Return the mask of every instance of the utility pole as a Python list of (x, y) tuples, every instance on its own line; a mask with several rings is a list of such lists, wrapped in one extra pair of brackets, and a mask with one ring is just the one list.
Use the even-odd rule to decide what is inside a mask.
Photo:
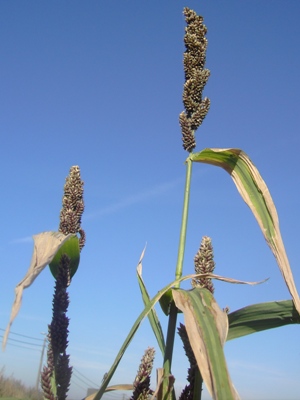
[(45, 333), (42, 333), (45, 335), (43, 343), (43, 347), (42, 348), (40, 361), (38, 371), (36, 385), (36, 390), (38, 390), (39, 386), (41, 373), (42, 365), (44, 354), (45, 349), (47, 340), (47, 337)]

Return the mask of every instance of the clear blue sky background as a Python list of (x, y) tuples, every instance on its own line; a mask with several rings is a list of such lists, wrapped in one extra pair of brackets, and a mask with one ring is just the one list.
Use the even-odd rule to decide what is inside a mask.
[[(143, 276), (151, 296), (174, 278), (182, 205), (186, 154), (182, 149), (178, 115), (183, 109), (181, 97), (184, 79), (182, 61), (184, 27), (183, 7), (188, 6), (203, 15), (208, 29), (207, 66), (212, 72), (204, 94), (211, 99), (211, 110), (197, 134), (197, 150), (207, 147), (239, 147), (248, 153), (268, 185), (279, 214), (281, 230), (296, 282), (300, 287), (299, 256), (299, 183), (300, 3), (296, 1), (136, 1), (4, 1), (0, 2), (0, 111), (2, 188), (0, 248), (1, 284), (0, 329), (5, 328), (9, 318), (15, 286), (23, 277), (30, 263), (33, 245), (31, 235), (58, 228), (64, 181), (71, 165), (79, 165), (85, 185), (85, 211), (82, 222), (87, 238), (79, 269), (70, 286), (70, 353), (75, 372), (70, 393), (74, 399), (83, 398), (89, 385), (85, 377), (99, 385), (142, 307), (135, 268), (145, 243), (147, 247), (143, 268)], [(194, 165), (184, 274), (193, 273), (193, 259), (203, 235), (212, 237), (215, 253), (216, 273), (239, 279), (255, 281), (270, 277), (268, 283), (254, 287), (216, 283), (216, 297), (221, 307), (228, 306), (232, 311), (252, 303), (290, 298), (275, 261), (250, 211), (240, 198), (229, 176), (220, 169), (204, 165)], [(243, 399), (299, 399), (299, 326), (291, 326), (231, 341), (226, 346), (229, 369), (235, 384)], [(51, 320), (51, 305), (54, 281), (48, 267), (24, 293), (22, 309), (12, 328), (12, 332), (42, 339)], [(5, 366), (5, 372), (34, 386), (37, 374), (41, 347), (13, 341), (18, 340), (42, 345), (42, 341), (37, 341), (12, 334), (5, 352), (0, 355), (0, 366)], [(148, 346), (158, 346), (146, 320), (121, 363), (112, 383), (132, 383), (144, 349)], [(173, 369), (178, 390), (184, 388), (187, 364), (178, 338)], [(157, 348), (155, 368), (161, 367), (161, 357)], [(158, 309), (164, 329), (167, 321)], [(118, 399), (118, 394), (110, 394), (109, 399)]]

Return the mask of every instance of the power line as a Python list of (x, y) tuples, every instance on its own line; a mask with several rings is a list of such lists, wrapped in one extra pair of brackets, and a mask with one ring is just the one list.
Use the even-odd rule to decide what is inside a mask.
[(22, 346), (14, 344), (8, 342), (7, 345), (20, 348), (27, 349), (32, 351), (32, 350), (36, 351), (40, 351), (39, 349), (27, 347), (26, 346)]
[(74, 367), (73, 366), (73, 371), (77, 371), (75, 372), (82, 376), (85, 380), (89, 381), (91, 385), (92, 384), (94, 386), (99, 387), (99, 383), (96, 383), (91, 380), (84, 375)]
[[(39, 349), (30, 347), (22, 346), (9, 342), (11, 341), (24, 344), (31, 346), (36, 346), (40, 348), (44, 346), (41, 344), (32, 343), (20, 340), (15, 339), (8, 337), (8, 345), (12, 346), (29, 350), (33, 350), (40, 351)], [(91, 384), (97, 388), (99, 387), (99, 383), (94, 382), (88, 378), (75, 368), (73, 366), (73, 371), (77, 372), (72, 374), (76, 379), (77, 379), (84, 383), (89, 388)], [(44, 342), (44, 339), (30, 336), (10, 331), (10, 334), (22, 337), (33, 340), (40, 341)], [(120, 396), (119, 395), (108, 392), (107, 391), (106, 396), (112, 398), (110, 399), (115, 399)], [(72, 379), (72, 383), (83, 389), (85, 389), (84, 388)], [(5, 331), (5, 329), (1, 328), (0, 327), (0, 331)], [(3, 335), (0, 335), (0, 338), (3, 338)], [(76, 373), (79, 374), (80, 376), (76, 375)]]
[[(10, 335), (11, 334), (23, 337), (30, 339), (39, 341), (43, 341), (45, 339), (39, 338), (37, 338), (21, 334), (10, 331)], [(1, 331), (5, 331), (5, 329), (1, 328), (0, 329)]]
[[(11, 338), (8, 338), (8, 340), (20, 343), (29, 345), (34, 346), (42, 347), (42, 345), (34, 343), (27, 342)], [(3, 335), (0, 335), (0, 338), (3, 338)]]
[(74, 384), (84, 390), (85, 390), (87, 389), (83, 387), (76, 382), (74, 382), (73, 378), (71, 381), (72, 386)]
[(121, 394), (120, 391), (115, 390), (117, 391), (113, 391), (105, 392), (105, 397), (108, 398), (116, 400), (116, 399), (120, 399), (124, 394), (123, 391)]
[[(99, 388), (99, 384), (97, 384), (86, 377), (79, 371), (75, 368), (73, 366), (72, 379), (72, 383), (76, 384), (82, 388), (77, 382), (73, 381), (73, 377), (79, 380), (84, 383), (87, 387), (88, 388), (90, 388), (90, 383), (97, 389)], [(110, 399), (113, 400), (119, 400), (122, 395), (117, 391), (113, 391), (111, 392), (107, 392), (105, 393), (105, 397)], [(80, 374), (86, 381), (91, 382), (89, 383), (86, 382), (76, 374)], [(75, 371), (76, 373), (73, 372)]]
[(89, 384), (84, 381), (84, 380), (74, 373), (74, 371), (72, 371), (72, 377), (74, 377), (83, 383), (88, 387), (89, 387)]

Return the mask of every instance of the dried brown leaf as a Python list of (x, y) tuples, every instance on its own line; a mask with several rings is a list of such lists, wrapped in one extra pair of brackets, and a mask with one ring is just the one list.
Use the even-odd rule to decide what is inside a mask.
[(33, 254), (29, 268), (23, 279), (19, 282), (15, 288), (15, 299), (12, 308), (10, 319), (3, 338), (2, 347), (3, 351), (5, 349), (7, 340), (11, 326), (20, 309), (21, 306), (23, 290), (31, 285), (36, 278), (42, 271), (52, 260), (55, 255), (60, 248), (73, 234), (65, 235), (60, 232), (44, 232), (33, 236), (34, 244)]

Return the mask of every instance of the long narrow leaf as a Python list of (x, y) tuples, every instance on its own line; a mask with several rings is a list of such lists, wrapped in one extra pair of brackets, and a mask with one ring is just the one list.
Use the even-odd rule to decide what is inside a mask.
[(261, 331), (279, 327), (291, 324), (300, 324), (300, 318), (298, 313), (292, 300), (287, 300), (283, 301), (279, 301), (260, 303), (248, 306), (228, 314), (229, 326), (229, 330), (227, 340), (230, 340)]
[(249, 282), (241, 281), (230, 278), (226, 278), (218, 275), (212, 274), (192, 274), (183, 277), (170, 283), (157, 293), (153, 298), (147, 305), (138, 317), (132, 327), (116, 357), (101, 386), (99, 390), (95, 395), (94, 400), (100, 400), (104, 393), (109, 383), (121, 360), (126, 350), (134, 336), (144, 318), (148, 316), (149, 313), (164, 294), (175, 285), (182, 281), (198, 277), (204, 276), (208, 278), (212, 278), (231, 283), (240, 284), (247, 284), (254, 285), (262, 282)]
[[(148, 317), (149, 321), (158, 344), (162, 353), (163, 358), (165, 354), (165, 342), (163, 332), (156, 312), (154, 308), (149, 312)], [(137, 268), (137, 275), (138, 281), (142, 296), (143, 301), (145, 306), (147, 306), (151, 300), (142, 278), (142, 261), (144, 256), (145, 250), (146, 249), (144, 249), (141, 255)]]
[(239, 192), (246, 203), (252, 211), (261, 229), (264, 236), (276, 259), (287, 286), (291, 294), (297, 310), (300, 314), (300, 301), (284, 246), (281, 236), (278, 217), (276, 209), (268, 189), (266, 185), (258, 171), (247, 155), (241, 149), (204, 149), (203, 151), (190, 155), (192, 161), (210, 164), (221, 167), (230, 174)]
[(172, 289), (173, 296), (176, 306), (183, 312), (186, 329), (190, 343), (192, 348), (201, 374), (209, 392), (213, 399), (224, 400), (236, 399), (239, 398), (232, 384), (227, 367), (223, 348), (228, 332), (228, 320), (226, 312), (220, 309), (213, 296), (206, 288), (196, 288), (189, 291), (178, 289)]
[(148, 316), (148, 315), (155, 305), (159, 300), (164, 293), (169, 290), (173, 285), (179, 281), (186, 279), (185, 277), (179, 280), (172, 282), (165, 287), (160, 291), (157, 294), (147, 305), (138, 317), (131, 329), (115, 359), (102, 384), (99, 390), (95, 395), (94, 400), (100, 400), (104, 393), (109, 383), (121, 360), (126, 350), (134, 336), (144, 318)]

